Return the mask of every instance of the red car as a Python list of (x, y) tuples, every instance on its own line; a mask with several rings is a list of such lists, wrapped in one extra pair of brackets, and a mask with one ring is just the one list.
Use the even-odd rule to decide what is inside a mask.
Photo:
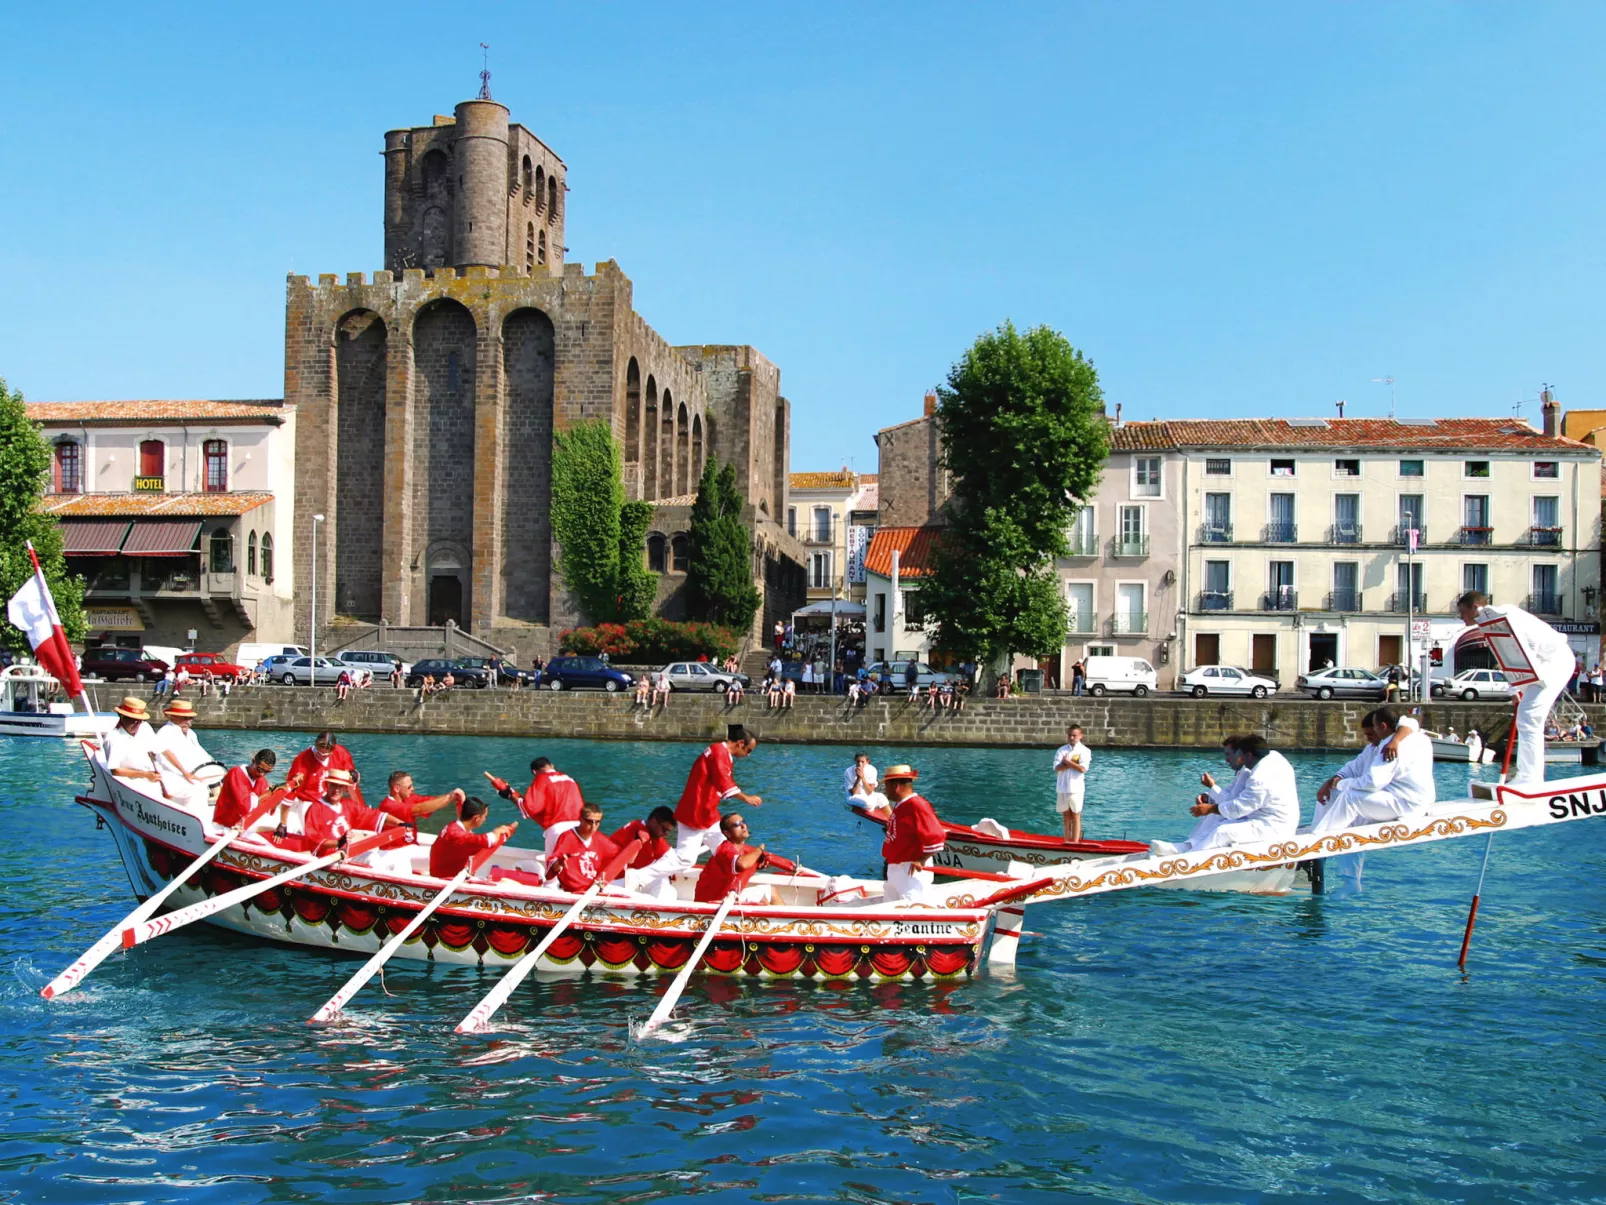
[(179, 655), (175, 660), (174, 672), (185, 671), (192, 677), (213, 677), (236, 682), (244, 672), (243, 666), (226, 661), (219, 653), (194, 652)]

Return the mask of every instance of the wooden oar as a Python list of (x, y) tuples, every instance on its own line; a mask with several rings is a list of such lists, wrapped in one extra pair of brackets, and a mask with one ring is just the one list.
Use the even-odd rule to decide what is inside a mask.
[(616, 856), (538, 944), (509, 969), (493, 989), (455, 1026), (455, 1033), (483, 1032), (491, 1018), (510, 997), (512, 993), (530, 972), (554, 942), (596, 897), (604, 886), (621, 872), (634, 857), (644, 840), (639, 834), (635, 841)]
[[(1489, 859), (1492, 848), (1493, 832), (1491, 831), (1487, 839), (1477, 887), (1472, 898), (1458, 959), (1458, 968), (1464, 971)], [(1513, 752), (1518, 737), (1517, 718), (1517, 709), (1520, 703), (1520, 695), (1513, 703), (1513, 716), (1508, 734), (1507, 745), (1500, 774), (1499, 783), (1503, 785), (1506, 781)]]
[(397, 826), (350, 844), (345, 850), (339, 850), (290, 869), (263, 881), (250, 883), (237, 889), (162, 916), (144, 920), (122, 930), (122, 944), (126, 949), (220, 912), (235, 904), (252, 898), (282, 884), (301, 878), (372, 849), (388, 847), (398, 843), (407, 836), (408, 830), (402, 826)]
[(228, 830), (169, 883), (142, 903), (96, 942), (74, 963), (43, 988), (40, 995), (48, 1000), (71, 991), (114, 951), (121, 946), (123, 930), (151, 916), (171, 894), (187, 882), (245, 830), (268, 814), (286, 792), (287, 787), (280, 787), (264, 797), (261, 803), (238, 825)]
[(733, 890), (723, 900), (689, 959), (648, 1019), (634, 1035), (638, 1040), (652, 1035), (669, 1017), (680, 996), (683, 992), (691, 974), (714, 939), (737, 898), (737, 892)]
[(419, 929), (432, 913), (481, 868), (500, 846), (496, 846), (482, 852), (469, 863), (434, 897), (424, 906), (406, 926), (381, 947), (313, 1016), (309, 1022), (329, 1022), (340, 1014), (344, 1007), (398, 949)]

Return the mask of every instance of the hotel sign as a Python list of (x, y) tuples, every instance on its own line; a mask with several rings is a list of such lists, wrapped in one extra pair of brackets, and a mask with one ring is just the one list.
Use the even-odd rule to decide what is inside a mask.
[(164, 492), (165, 478), (161, 476), (135, 476), (132, 482), (132, 489), (137, 492), (141, 491), (148, 492)]

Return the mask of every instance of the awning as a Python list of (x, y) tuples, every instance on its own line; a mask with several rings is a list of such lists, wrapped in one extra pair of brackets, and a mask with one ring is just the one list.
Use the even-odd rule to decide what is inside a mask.
[(132, 524), (126, 519), (109, 520), (67, 521), (60, 524), (64, 542), (64, 553), (68, 556), (112, 556), (119, 552)]
[(125, 555), (146, 556), (178, 556), (192, 554), (203, 522), (192, 519), (155, 519), (136, 521), (123, 549)]
[(843, 599), (836, 600), (824, 600), (810, 605), (793, 612), (793, 617), (831, 617), (834, 608), (836, 616), (844, 618), (863, 618), (866, 614), (866, 607), (862, 604)]

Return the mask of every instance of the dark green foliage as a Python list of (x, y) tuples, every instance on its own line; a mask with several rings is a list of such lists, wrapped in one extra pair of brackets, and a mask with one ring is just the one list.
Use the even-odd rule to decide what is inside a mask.
[[(69, 641), (82, 641), (86, 630), (82, 607), (83, 585), (81, 578), (67, 574), (62, 552), (63, 540), (56, 521), (38, 511), (38, 504), (50, 481), (52, 451), (36, 426), (28, 420), (21, 392), (10, 390), (0, 378), (0, 604), (9, 599), (34, 572), (26, 544), (32, 540)], [(0, 625), (0, 644), (15, 650), (27, 650), (27, 637), (8, 623)]]
[(1092, 498), (1108, 448), (1108, 429), (1103, 417), (1102, 396), (1093, 365), (1059, 333), (1041, 325), (1022, 334), (1007, 322), (995, 332), (982, 335), (953, 368), (939, 393), (938, 421), (945, 467), (953, 474), (953, 494), (947, 513), (950, 526), (938, 550), (934, 575), (920, 587), (921, 606), (938, 625), (940, 648), (993, 665), (1012, 652), (1046, 657), (1063, 647), (1067, 619), (1053, 560), (1067, 551), (1066, 533), (1083, 499)]
[(651, 615), (657, 592), (658, 575), (648, 570), (645, 563), (644, 552), (646, 537), (652, 522), (654, 506), (646, 501), (628, 501), (621, 507), (620, 524), (618, 589), (615, 618), (621, 621), (645, 619)]
[(642, 548), (653, 509), (647, 503), (626, 503), (622, 475), (622, 454), (608, 424), (602, 420), (584, 421), (556, 434), (552, 462), (551, 523), (560, 549), (558, 569), (586, 615), (601, 622), (641, 617), (650, 612), (658, 580), (642, 563)]
[(734, 465), (726, 464), (722, 469), (713, 458), (705, 465), (692, 511), (689, 535), (690, 553), (686, 591), (689, 611), (693, 616), (740, 631), (748, 629), (761, 602), (760, 592), (753, 586), (753, 552), (751, 535), (741, 516), (745, 501), (737, 488)]
[(608, 654), (612, 661), (654, 665), (677, 660), (693, 660), (705, 655), (712, 660), (720, 660), (737, 650), (739, 639), (735, 632), (717, 625), (698, 622), (676, 622), (658, 618), (646, 618), (622, 624), (603, 624), (592, 627), (566, 630), (560, 634), (560, 651), (580, 655)]

